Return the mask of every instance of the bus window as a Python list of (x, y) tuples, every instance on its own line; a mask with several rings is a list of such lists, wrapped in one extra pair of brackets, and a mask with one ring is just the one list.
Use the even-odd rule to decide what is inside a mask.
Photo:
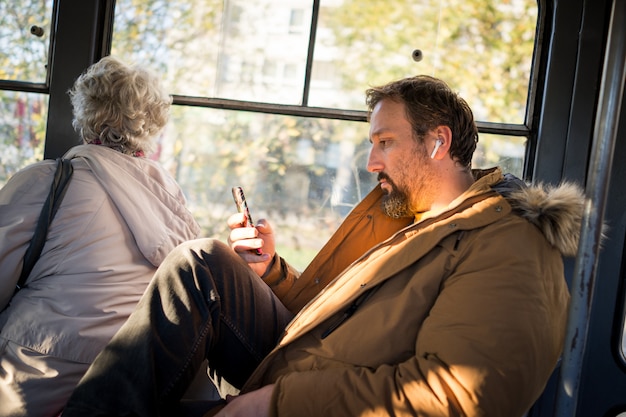
[(500, 166), (504, 172), (511, 173), (522, 179), (525, 153), (528, 138), (519, 136), (509, 136), (481, 133), (479, 136), (479, 141), (473, 157), (472, 168), (486, 168), (496, 166)]
[(42, 84), (46, 82), (49, 44), (50, 39), (52, 8), (52, 0), (24, 0), (20, 1), (0, 1), (0, 80), (11, 80)]
[[(174, 106), (170, 124), (161, 139), (156, 157), (171, 171), (186, 192), (190, 208), (203, 229), (203, 235), (221, 237), (228, 233), (225, 220), (234, 210), (230, 196), (230, 189), (234, 184), (243, 186), (255, 218), (269, 218), (280, 232), (277, 238), (277, 248), (281, 255), (288, 255), (294, 266), (304, 268), (330, 236), (350, 209), (376, 185), (376, 177), (366, 169), (370, 146), (367, 123), (223, 110), (184, 106)], [(499, 165), (508, 172), (521, 176), (526, 138), (487, 134), (481, 134), (472, 166), (482, 168)], [(190, 147), (190, 139), (196, 136), (197, 140)]]
[[(253, 219), (266, 218), (281, 232), (277, 234), (277, 250), (297, 267), (304, 268), (330, 236), (350, 209), (370, 191), (376, 183), (375, 176), (367, 172), (366, 165), (369, 151), (368, 124), (358, 122), (276, 115), (238, 111), (230, 111), (183, 106), (174, 106), (170, 124), (162, 139), (157, 157), (175, 176), (185, 191), (192, 211), (203, 229), (204, 236), (225, 237), (228, 232), (225, 219), (235, 212), (231, 194), (231, 186), (240, 185), (244, 188)], [(190, 136), (199, 138), (190, 143)]]
[(43, 158), (48, 101), (47, 90), (47, 70), (52, 10), (52, 0), (25, 0), (19, 1), (0, 1), (0, 187), (2, 187), (13, 173), (27, 165)]
[[(302, 267), (327, 239), (341, 219), (375, 185), (375, 178), (365, 170), (369, 146), (364, 92), (368, 87), (413, 74), (428, 74), (444, 79), (469, 102), (479, 122), (498, 126), (498, 135), (482, 131), (474, 163), (477, 168), (501, 164), (505, 170), (522, 177), (528, 132), (529, 97), (538, 8), (534, 0), (489, 1), (479, 0), (366, 1), (348, 0), (261, 0), (254, 2), (239, 0), (116, 0), (111, 52), (125, 61), (146, 64), (162, 76), (169, 92), (175, 96), (172, 124), (163, 137), (163, 147), (158, 159), (169, 167), (183, 187), (207, 236), (225, 237), (225, 218), (233, 212), (230, 186), (243, 185), (254, 217), (267, 217), (280, 227), (284, 241), (279, 242), (279, 252), (298, 251)], [(288, 229), (298, 223), (299, 234)]]
[[(162, 73), (172, 94), (198, 96), (281, 104), (297, 104), (328, 108), (364, 110), (363, 92), (367, 87), (414, 74), (429, 74), (443, 79), (469, 100), (478, 120), (499, 123), (521, 124), (525, 123), (538, 12), (537, 2), (531, 0), (491, 1), (441, 0), (399, 1), (321, 0), (314, 31), (310, 29), (314, 11), (310, 0), (263, 0), (251, 3), (247, 1), (117, 0), (116, 5), (112, 53), (124, 59), (145, 63)], [(411, 57), (418, 48), (423, 58), (417, 62)], [(309, 58), (313, 64), (309, 76), (306, 71)], [(308, 48), (313, 34), (315, 39), (313, 48)], [(310, 84), (310, 92), (303, 91), (306, 82)]]
[[(362, 1), (358, 0), (326, 1), (322, 0), (316, 44), (310, 100), (310, 105), (358, 109), (362, 107), (362, 93), (368, 86), (382, 84), (394, 79), (419, 74), (433, 75), (446, 81), (470, 103), (478, 120), (493, 122), (524, 123), (529, 86), (538, 10), (536, 1), (530, 0), (495, 1), (433, 0)], [(412, 57), (415, 49), (421, 52), (415, 61)]]
[(224, 98), (228, 99), (287, 104), (299, 104), (302, 96), (311, 13), (309, 1), (290, 2), (199, 0), (136, 1), (120, 0), (116, 4), (112, 53), (124, 59), (148, 64), (166, 76), (166, 86), (172, 94)]
[(44, 145), (48, 103), (48, 96), (43, 94), (8, 91), (0, 91), (0, 187), (2, 187), (15, 172), (29, 164), (43, 159)]

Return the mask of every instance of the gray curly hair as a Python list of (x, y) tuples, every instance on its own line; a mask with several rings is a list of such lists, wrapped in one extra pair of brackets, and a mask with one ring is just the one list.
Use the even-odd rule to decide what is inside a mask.
[(146, 69), (127, 65), (116, 58), (107, 56), (91, 66), (78, 78), (69, 92), (72, 105), (74, 118), (72, 124), (85, 143), (98, 143), (112, 148), (129, 155), (139, 155), (151, 153), (154, 147), (154, 139), (167, 123), (172, 99), (161, 87), (159, 79)]

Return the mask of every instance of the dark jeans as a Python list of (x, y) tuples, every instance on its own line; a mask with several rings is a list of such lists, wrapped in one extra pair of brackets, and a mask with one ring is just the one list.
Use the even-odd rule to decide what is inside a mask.
[(180, 415), (179, 402), (202, 362), (207, 359), (211, 370), (234, 386), (240, 388), (265, 355), (275, 346), (284, 329), (293, 316), (281, 303), (265, 283), (226, 245), (216, 240), (202, 239), (183, 244), (170, 253), (159, 268), (134, 312), (94, 362), (72, 395), (63, 413), (63, 417), (104, 416), (157, 416)]

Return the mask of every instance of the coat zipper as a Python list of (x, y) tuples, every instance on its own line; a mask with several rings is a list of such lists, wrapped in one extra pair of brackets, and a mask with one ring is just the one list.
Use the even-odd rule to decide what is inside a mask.
[(346, 309), (342, 315), (335, 320), (327, 330), (322, 333), (321, 339), (324, 339), (328, 336), (333, 332), (342, 324), (354, 314), (360, 305), (361, 305), (371, 297), (384, 283), (382, 283), (370, 289), (369, 289), (354, 300), (352, 304)]

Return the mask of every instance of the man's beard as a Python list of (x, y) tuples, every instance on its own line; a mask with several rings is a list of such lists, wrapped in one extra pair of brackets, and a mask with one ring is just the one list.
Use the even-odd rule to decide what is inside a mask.
[(390, 192), (382, 198), (381, 207), (384, 213), (388, 216), (395, 219), (407, 217), (414, 217), (414, 215), (409, 207), (409, 201), (407, 193), (403, 190), (399, 189), (387, 175), (383, 174), (379, 174), (379, 180), (384, 177), (389, 185), (393, 186)]

